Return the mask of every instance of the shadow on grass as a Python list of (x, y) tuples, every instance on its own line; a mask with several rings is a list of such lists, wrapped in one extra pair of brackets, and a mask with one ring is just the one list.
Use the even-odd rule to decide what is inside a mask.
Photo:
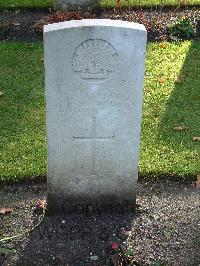
[[(165, 157), (166, 163), (166, 174), (172, 173), (172, 179), (174, 178), (173, 175), (179, 168), (180, 177), (184, 176), (188, 180), (194, 179), (199, 170), (199, 156), (200, 148), (199, 141), (194, 141), (193, 137), (200, 136), (200, 58), (200, 46), (198, 42), (192, 42), (178, 77), (174, 85), (174, 88), (166, 104), (164, 112), (159, 124), (156, 138), (160, 146), (163, 150), (159, 153), (160, 159)], [(167, 150), (165, 150), (167, 146)]]
[[(178, 78), (175, 84), (174, 89), (167, 103), (166, 109), (159, 126), (158, 134), (158, 138), (163, 141), (167, 143), (171, 143), (173, 145), (180, 145), (190, 150), (199, 149), (199, 146), (197, 142), (196, 143), (192, 141), (193, 136), (200, 136), (200, 70), (200, 47), (198, 42), (192, 42), (189, 50)], [(174, 128), (179, 126), (186, 127), (186, 129), (180, 130), (175, 130)]]
[(145, 90), (144, 104), (143, 109), (143, 119), (141, 141), (141, 147), (140, 164), (139, 166), (141, 179), (146, 177), (154, 179), (156, 178), (164, 180), (169, 179), (173, 180), (176, 179), (188, 182), (195, 180), (199, 170), (199, 158), (200, 146), (198, 141), (193, 141), (193, 136), (200, 136), (200, 76), (200, 46), (198, 42), (190, 42), (186, 42), (166, 43), (166, 47), (162, 47), (163, 44), (149, 44), (147, 56)]

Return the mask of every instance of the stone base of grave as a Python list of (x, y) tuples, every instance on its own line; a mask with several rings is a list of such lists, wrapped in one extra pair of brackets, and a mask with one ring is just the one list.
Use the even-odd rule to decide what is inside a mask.
[(100, 1), (98, 0), (55, 0), (54, 3), (54, 9), (57, 10), (73, 11), (90, 10), (98, 10), (96, 9), (100, 8)]
[[(128, 179), (121, 179), (120, 183), (120, 178), (116, 178), (116, 182), (107, 182), (102, 178), (97, 178), (103, 182), (95, 181), (90, 183), (81, 181), (82, 184), (73, 184), (67, 181), (68, 185), (64, 184), (58, 188), (56, 188), (56, 184), (49, 184), (49, 190), (47, 202), (48, 202), (47, 211), (48, 215), (55, 215), (59, 214), (66, 215), (72, 215), (76, 214), (81, 215), (95, 214), (99, 215), (110, 214), (120, 215), (121, 214), (134, 213), (136, 205), (136, 186), (135, 182), (136, 178)], [(61, 187), (65, 188), (61, 191)], [(55, 182), (58, 184), (58, 180)]]
[(92, 214), (97, 215), (119, 215), (131, 213), (135, 213), (136, 205), (135, 201), (135, 197), (132, 198), (132, 201), (127, 199), (120, 200), (120, 201), (113, 197), (113, 195), (105, 195), (101, 197), (97, 198), (83, 198), (79, 197), (79, 199), (71, 198), (64, 195), (48, 194), (48, 200), (47, 213), (49, 216), (58, 215), (88, 215)]

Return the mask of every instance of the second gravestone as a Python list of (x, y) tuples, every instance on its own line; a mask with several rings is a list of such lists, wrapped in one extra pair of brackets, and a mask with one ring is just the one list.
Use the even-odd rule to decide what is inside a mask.
[(100, 7), (100, 0), (54, 0), (54, 9), (65, 10), (69, 11), (70, 10), (76, 11), (79, 10), (94, 10)]
[(135, 204), (135, 192), (137, 179), (142, 105), (145, 54), (146, 46), (146, 31), (143, 25), (127, 22), (107, 20), (83, 20), (59, 23), (45, 26), (44, 31), (46, 95), (48, 155), (48, 209), (50, 214), (58, 212), (67, 213), (94, 211), (108, 211), (115, 212), (130, 209), (134, 210)]

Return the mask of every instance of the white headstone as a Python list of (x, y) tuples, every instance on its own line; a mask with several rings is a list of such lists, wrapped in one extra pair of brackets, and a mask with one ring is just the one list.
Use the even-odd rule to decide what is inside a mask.
[(44, 27), (45, 67), (46, 106), (47, 112), (48, 171), (48, 208), (50, 213), (59, 212), (70, 213), (82, 208), (83, 212), (89, 209), (96, 211), (102, 207), (104, 211), (111, 207), (113, 211), (121, 206), (135, 208), (135, 193), (137, 178), (141, 122), (144, 68), (146, 44), (146, 31), (143, 25), (130, 22), (107, 20), (81, 20), (52, 24)]
[(72, 10), (78, 10), (95, 9), (99, 7), (100, 7), (100, 0), (54, 0), (54, 9), (67, 10), (67, 11)]

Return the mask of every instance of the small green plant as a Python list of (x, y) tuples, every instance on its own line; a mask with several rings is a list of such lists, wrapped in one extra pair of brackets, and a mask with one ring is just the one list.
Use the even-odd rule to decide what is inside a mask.
[(167, 25), (167, 29), (168, 33), (172, 36), (175, 36), (186, 39), (190, 39), (193, 35), (194, 37), (195, 31), (194, 26), (192, 24), (191, 20), (187, 17), (182, 17), (182, 18), (178, 20)]

